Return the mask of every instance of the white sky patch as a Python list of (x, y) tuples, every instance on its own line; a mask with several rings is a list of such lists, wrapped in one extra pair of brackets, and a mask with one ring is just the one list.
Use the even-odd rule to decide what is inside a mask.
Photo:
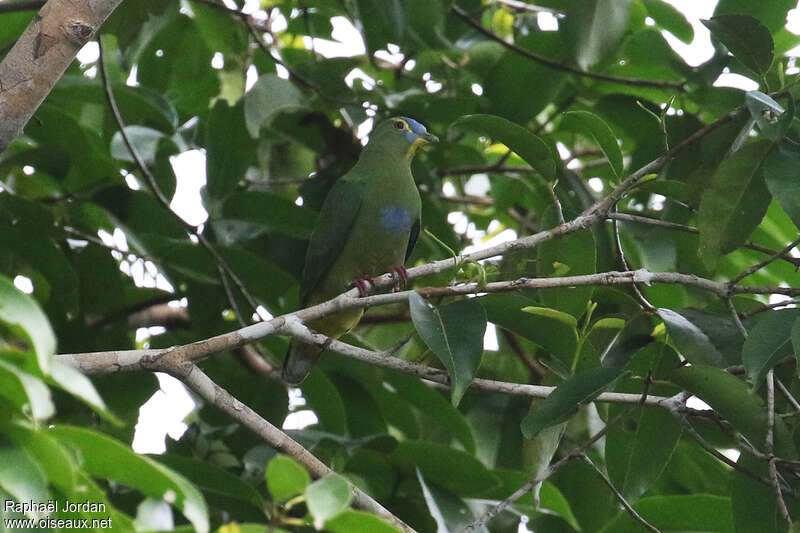
[(603, 180), (597, 177), (593, 177), (588, 180), (588, 184), (590, 188), (596, 192), (602, 192), (605, 186)]
[(185, 221), (195, 226), (205, 222), (209, 215), (204, 208), (200, 194), (200, 190), (206, 183), (206, 157), (204, 152), (200, 150), (190, 150), (169, 158), (176, 176), (177, 184), (176, 191), (170, 206), (173, 211)]
[(483, 342), (483, 346), (484, 350), (491, 351), (499, 351), (499, 346), (497, 334), (497, 330), (495, 324), (487, 322), (486, 330), (484, 336)]
[(747, 91), (758, 90), (759, 85), (756, 81), (739, 74), (727, 72), (723, 72), (712, 85), (716, 87), (727, 87), (736, 88)]
[(85, 44), (79, 51), (76, 56), (82, 66), (94, 63), (99, 59), (99, 47), (96, 41), (92, 41)]
[(167, 435), (176, 440), (180, 438), (188, 427), (183, 421), (197, 406), (185, 387), (180, 381), (166, 374), (156, 373), (161, 388), (140, 408), (139, 419), (135, 429), (135, 434), (132, 445), (134, 451), (141, 454), (150, 453), (160, 454), (166, 452), (166, 444), (165, 439)]
[(662, 34), (671, 47), (691, 66), (697, 66), (709, 60), (714, 55), (714, 49), (711, 43), (709, 30), (701, 23), (701, 19), (708, 19), (712, 17), (717, 4), (717, 0), (665, 0), (685, 15), (694, 30), (694, 40), (688, 45), (665, 30)]
[[(331, 19), (333, 30), (331, 34), (333, 40), (329, 40), (320, 38), (303, 37), (303, 41), (305, 46), (310, 49), (313, 41), (313, 47), (316, 52), (326, 58), (349, 57), (353, 57), (362, 55), (366, 53), (366, 48), (360, 33), (347, 18), (340, 16), (336, 16)], [(378, 56), (379, 52), (374, 55), (383, 59), (387, 59), (382, 56)], [(396, 61), (388, 60), (399, 65), (399, 60)], [(402, 60), (403, 54), (397, 54)], [(385, 51), (383, 55), (389, 55)]]
[(537, 24), (541, 31), (557, 31), (559, 27), (558, 19), (553, 13), (549, 12), (538, 12), (537, 15)]
[(695, 396), (691, 396), (686, 403), (687, 407), (698, 410), (711, 410), (711, 407), (701, 399)]
[(26, 294), (32, 294), (34, 290), (34, 287), (31, 279), (25, 276), (21, 275), (17, 275), (13, 281), (15, 287), (21, 291)]

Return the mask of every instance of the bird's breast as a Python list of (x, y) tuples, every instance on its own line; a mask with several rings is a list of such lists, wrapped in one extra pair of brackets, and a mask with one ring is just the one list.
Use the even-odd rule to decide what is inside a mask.
[(379, 219), (380, 225), (384, 232), (390, 234), (408, 234), (412, 225), (413, 219), (410, 211), (406, 208), (400, 205), (392, 204), (381, 206), (379, 213)]

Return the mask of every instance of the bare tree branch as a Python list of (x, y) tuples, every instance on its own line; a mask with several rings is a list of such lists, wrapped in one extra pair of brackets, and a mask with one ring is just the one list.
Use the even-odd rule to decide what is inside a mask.
[(80, 48), (87, 42), (116, 7), (120, 4), (121, 0), (50, 0), (40, 10), (0, 64), (0, 154), (19, 135), (36, 110), (75, 57)]

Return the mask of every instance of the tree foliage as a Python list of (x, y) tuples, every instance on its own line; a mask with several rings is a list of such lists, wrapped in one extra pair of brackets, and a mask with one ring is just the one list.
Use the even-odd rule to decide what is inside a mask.
[[(253, 16), (240, 11), (242, 2), (140, 0), (123, 2), (96, 33), (103, 54), (86, 65), (74, 60), (18, 138), (0, 156), (0, 500), (20, 503), (93, 502), (102, 510), (2, 506), (2, 518), (111, 520), (115, 530), (390, 532), (403, 526), (358, 509), (358, 486), (417, 532), (516, 531), (522, 514), (535, 533), (655, 531), (784, 532), (800, 517), (797, 440), (800, 387), (796, 375), (800, 336), (796, 240), (800, 223), (800, 130), (796, 119), (797, 69), (788, 53), (800, 40), (784, 26), (793, 2), (720, 0), (708, 21), (715, 53), (702, 64), (692, 67), (668, 44), (666, 34), (687, 43), (697, 36), (684, 15), (662, 0), (544, 0), (535, 6), (514, 0), (264, 0)], [(305, 249), (326, 192), (359, 156), (359, 138), (374, 122), (397, 114), (413, 117), (442, 139), (412, 164), (422, 197), (424, 229), (409, 261), (414, 291), (370, 309), (363, 321), (323, 358), (300, 388), (306, 405), (293, 407), (278, 372), (289, 338), (264, 335), (249, 350), (226, 350), (198, 364), (212, 381), (279, 428), (291, 411), (312, 410), (318, 422), (289, 435), (336, 472), (321, 477), (300, 458), (231, 417), (242, 405), (199, 400), (186, 433), (161, 455), (139, 456), (130, 448), (141, 405), (160, 388), (150, 371), (118, 372), (126, 363), (119, 350), (154, 350), (202, 341), (260, 320), (296, 311)], [(187, 201), (186, 153), (204, 155), (206, 181), (199, 194), (207, 219), (186, 221), (175, 212)], [(12, 45), (35, 16), (28, 1), (0, 8), (0, 57), (12, 57)], [(476, 237), (521, 240), (489, 257), (464, 253)], [(65, 354), (91, 353), (115, 362), (87, 378)], [(351, 55), (329, 57), (330, 43), (349, 22), (357, 31)], [(759, 86), (750, 92), (715, 84), (722, 73), (740, 74)], [(496, 325), (497, 349), (482, 349), (486, 324)], [(416, 365), (357, 360), (365, 352)], [(143, 341), (135, 331), (155, 326)]]

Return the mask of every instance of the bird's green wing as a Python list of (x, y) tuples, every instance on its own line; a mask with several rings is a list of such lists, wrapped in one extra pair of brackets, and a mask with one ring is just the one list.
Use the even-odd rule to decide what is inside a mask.
[(328, 194), (322, 206), (316, 227), (310, 239), (300, 289), (300, 297), (301, 305), (305, 306), (312, 292), (321, 282), (336, 261), (348, 238), (362, 203), (364, 182), (349, 180), (344, 177), (338, 180)]
[(414, 221), (410, 231), (409, 239), (405, 256), (405, 260), (407, 260), (413, 251), (414, 248), (419, 235), (421, 224), (421, 217), (418, 215)]

